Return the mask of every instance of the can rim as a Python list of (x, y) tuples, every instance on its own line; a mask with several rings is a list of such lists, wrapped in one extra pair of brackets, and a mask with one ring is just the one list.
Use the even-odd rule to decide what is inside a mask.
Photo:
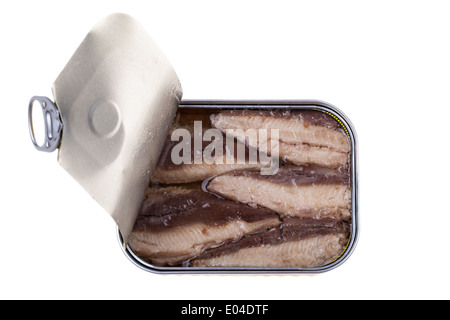
[(344, 127), (350, 139), (352, 147), (351, 163), (352, 167), (351, 173), (352, 197), (352, 218), (351, 235), (347, 246), (341, 255), (331, 263), (323, 266), (312, 268), (276, 267), (277, 268), (261, 267), (164, 267), (155, 266), (139, 258), (125, 242), (118, 227), (117, 228), (117, 237), (123, 252), (128, 259), (139, 268), (152, 273), (163, 274), (312, 274), (323, 273), (336, 268), (344, 263), (350, 256), (353, 252), (357, 244), (359, 238), (358, 189), (358, 144), (356, 131), (353, 125), (343, 112), (333, 105), (329, 103), (319, 100), (182, 100), (179, 107), (182, 108), (209, 108), (213, 107), (228, 108), (250, 107), (255, 108), (261, 107), (284, 108), (288, 107), (298, 109), (314, 109), (329, 112), (331, 116), (335, 117)]

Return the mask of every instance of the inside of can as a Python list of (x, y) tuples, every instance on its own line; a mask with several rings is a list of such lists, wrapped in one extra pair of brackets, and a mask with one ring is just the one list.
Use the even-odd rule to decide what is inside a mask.
[(328, 266), (340, 260), (346, 253), (355, 236), (354, 161), (354, 142), (348, 128), (332, 110), (311, 105), (301, 106), (271, 105), (267, 106), (192, 104), (180, 106), (167, 138), (129, 238), (127, 250), (145, 265), (159, 269), (234, 268), (288, 268), (311, 270)]

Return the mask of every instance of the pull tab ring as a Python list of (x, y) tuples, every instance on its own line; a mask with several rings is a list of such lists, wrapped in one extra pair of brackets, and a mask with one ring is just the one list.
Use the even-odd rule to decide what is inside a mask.
[[(33, 144), (37, 150), (47, 152), (52, 152), (58, 148), (60, 143), (62, 133), (62, 129), (63, 125), (60, 119), (60, 115), (58, 110), (56, 106), (49, 98), (45, 97), (37, 96), (33, 96), (30, 101), (28, 111), (28, 124), (30, 136)], [(42, 109), (43, 113), (45, 128), (45, 135), (43, 144), (39, 145), (36, 140), (33, 125), (32, 113), (33, 107), (34, 102), (39, 102)]]

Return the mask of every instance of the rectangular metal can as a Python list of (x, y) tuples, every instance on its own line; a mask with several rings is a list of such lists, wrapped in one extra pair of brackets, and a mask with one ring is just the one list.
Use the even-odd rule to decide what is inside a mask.
[(179, 106), (179, 110), (200, 110), (204, 109), (213, 110), (278, 110), (282, 111), (287, 110), (313, 110), (325, 113), (335, 119), (340, 125), (347, 135), (350, 143), (349, 160), (349, 165), (351, 197), (351, 219), (348, 242), (340, 255), (328, 264), (321, 266), (308, 268), (296, 267), (210, 267), (160, 266), (152, 264), (142, 258), (134, 252), (130, 245), (125, 242), (120, 232), (119, 228), (117, 229), (118, 239), (124, 253), (130, 261), (140, 268), (153, 273), (168, 274), (281, 274), (289, 273), (290, 274), (312, 274), (325, 272), (333, 269), (344, 263), (349, 257), (355, 248), (358, 237), (358, 194), (357, 139), (355, 130), (352, 124), (349, 120), (339, 109), (328, 103), (316, 100), (255, 100), (251, 101), (217, 100), (182, 100)]

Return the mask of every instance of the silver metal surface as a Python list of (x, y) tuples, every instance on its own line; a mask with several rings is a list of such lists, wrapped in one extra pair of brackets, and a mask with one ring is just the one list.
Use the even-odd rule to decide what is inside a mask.
[(78, 48), (53, 85), (53, 92), (56, 104), (60, 111), (64, 129), (58, 156), (60, 165), (79, 182), (94, 199), (113, 217), (126, 240), (131, 231), (140, 205), (144, 197), (153, 170), (158, 159), (155, 155), (159, 154), (175, 115), (182, 94), (180, 82), (170, 63), (140, 24), (128, 15), (114, 14), (107, 17), (94, 26)]
[(359, 233), (358, 202), (358, 165), (357, 160), (358, 146), (356, 132), (350, 120), (336, 107), (326, 102), (315, 100), (288, 100), (282, 101), (278, 100), (264, 101), (228, 101), (218, 100), (214, 101), (190, 100), (182, 100), (179, 108), (210, 108), (227, 109), (231, 108), (250, 109), (262, 109), (266, 108), (289, 109), (305, 109), (320, 110), (329, 114), (336, 118), (345, 128), (350, 139), (351, 147), (351, 178), (352, 200), (352, 219), (350, 239), (344, 252), (339, 258), (327, 265), (314, 268), (241, 268), (219, 267), (163, 267), (155, 266), (139, 258), (128, 245), (126, 245), (119, 229), (117, 229), (118, 240), (124, 253), (130, 261), (138, 267), (149, 272), (163, 274), (281, 274), (285, 273), (296, 274), (313, 274), (327, 272), (343, 264), (350, 256), (354, 250), (358, 241)]
[[(28, 110), (28, 124), (30, 136), (33, 144), (37, 150), (47, 152), (52, 152), (58, 148), (60, 143), (63, 125), (61, 121), (59, 112), (56, 106), (49, 98), (40, 96), (35, 96), (30, 99)], [(43, 113), (44, 126), (45, 130), (43, 143), (40, 145), (36, 140), (33, 124), (33, 120), (32, 113), (36, 101), (39, 103)]]

